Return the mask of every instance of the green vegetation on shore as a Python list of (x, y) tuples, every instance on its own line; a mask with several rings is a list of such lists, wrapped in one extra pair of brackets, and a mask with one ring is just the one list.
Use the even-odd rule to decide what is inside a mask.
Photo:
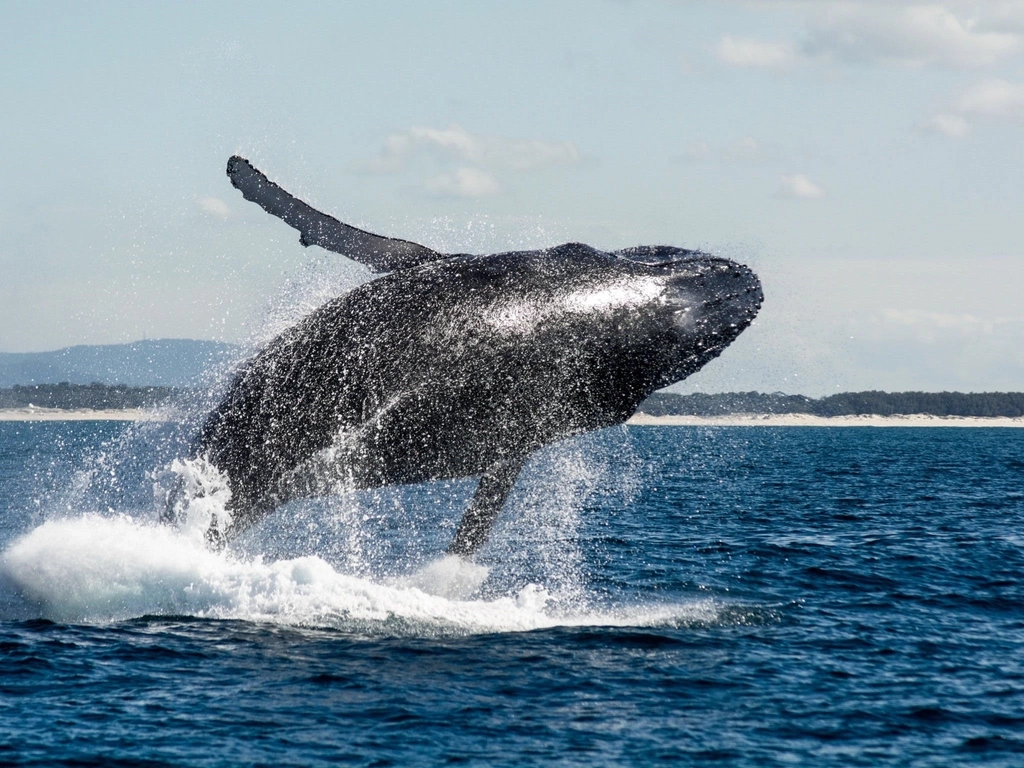
[(64, 382), (57, 384), (16, 385), (10, 388), (0, 389), (0, 408), (25, 408), (31, 405), (40, 408), (114, 410), (145, 408), (153, 406), (179, 391), (171, 387), (156, 386), (148, 387), (133, 387), (125, 385), (108, 385), (97, 383), (85, 385)]
[(854, 415), (876, 415), (883, 416), (921, 414), (940, 416), (984, 417), (1024, 417), (1024, 392), (961, 393), (957, 392), (911, 392), (893, 393), (869, 391), (837, 394), (817, 399), (804, 396), (778, 393), (766, 394), (757, 392), (683, 395), (670, 393), (656, 393), (640, 406), (639, 411), (653, 416), (671, 415), (718, 416), (742, 413), (765, 414), (807, 414), (826, 417)]
[[(764, 414), (808, 414), (817, 416), (930, 414), (936, 416), (989, 417), (1024, 417), (1024, 392), (969, 393), (949, 392), (932, 393), (920, 392), (891, 393), (870, 391), (838, 394), (816, 399), (800, 395), (768, 394), (756, 392), (684, 395), (658, 392), (641, 405), (639, 411), (654, 416), (670, 415), (721, 416), (741, 413)], [(64, 382), (59, 384), (20, 385), (0, 390), (0, 408), (24, 408), (30, 405), (42, 408), (110, 410), (152, 407), (183, 390), (164, 386), (136, 387), (95, 383), (83, 385)]]

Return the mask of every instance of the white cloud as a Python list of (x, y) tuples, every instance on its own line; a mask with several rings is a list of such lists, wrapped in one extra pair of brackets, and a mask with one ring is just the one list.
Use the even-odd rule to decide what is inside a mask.
[(219, 198), (213, 197), (204, 197), (197, 200), (199, 207), (206, 213), (225, 221), (230, 215), (231, 211), (228, 205), (224, 201)]
[(861, 318), (853, 314), (847, 325), (849, 333), (856, 338), (849, 343), (848, 353), (862, 373), (867, 372), (874, 388), (910, 388), (987, 390), (1018, 389), (1024, 370), (1024, 354), (1021, 350), (1020, 339), (1024, 329), (1024, 318), (955, 311), (935, 311), (891, 307), (870, 312)]
[(428, 152), (440, 155), (442, 159), (452, 160), (484, 167), (519, 171), (579, 164), (582, 159), (581, 153), (572, 141), (550, 142), (531, 139), (518, 139), (471, 133), (456, 124), (443, 129), (418, 126), (388, 136), (378, 158), (368, 168), (378, 172), (390, 172), (401, 170), (417, 154)]
[(810, 180), (805, 174), (799, 173), (782, 175), (779, 180), (776, 196), (795, 199), (819, 199), (825, 196), (824, 188)]
[(723, 147), (720, 153), (720, 158), (725, 162), (749, 162), (759, 159), (765, 155), (765, 149), (761, 142), (750, 136), (746, 136), (730, 143)]
[(938, 133), (950, 138), (962, 138), (969, 133), (971, 126), (970, 120), (985, 119), (991, 120), (1006, 119), (1024, 121), (1024, 83), (1017, 83), (996, 79), (978, 82), (952, 100), (951, 108), (947, 111), (937, 114), (923, 123), (921, 127), (926, 130)]
[(980, 341), (988, 338), (1011, 339), (1018, 338), (1023, 326), (1020, 318), (1008, 317), (984, 317), (968, 312), (938, 312), (919, 309), (900, 309), (888, 308), (869, 316), (860, 330), (866, 337), (891, 340), (895, 337), (908, 338), (925, 344), (958, 339)]
[(920, 128), (927, 132), (940, 134), (948, 138), (958, 139), (967, 136), (970, 131), (970, 124), (960, 115), (947, 113), (939, 113), (921, 123)]
[(717, 57), (724, 63), (733, 67), (778, 70), (788, 68), (798, 61), (795, 51), (791, 43), (781, 42), (773, 42), (741, 37), (725, 36), (719, 42), (716, 49)]
[(378, 157), (362, 166), (363, 170), (375, 173), (398, 173), (418, 166), (433, 165), (434, 174), (422, 184), (431, 194), (466, 197), (480, 197), (498, 194), (502, 188), (498, 178), (503, 173), (518, 173), (549, 168), (577, 165), (582, 162), (582, 155), (572, 141), (551, 142), (533, 139), (517, 139), (469, 132), (455, 124), (442, 129), (418, 126), (389, 135), (385, 140)]
[(980, 0), (980, 8), (978, 3), (972, 3), (976, 11), (985, 11), (978, 20), (978, 27), (985, 29), (992, 29), (1002, 31), (1013, 31), (1024, 32), (1024, 0), (1003, 0), (996, 2), (989, 0)]
[(808, 21), (808, 37), (801, 49), (804, 53), (814, 56), (826, 56), (849, 61), (872, 61), (914, 66), (922, 66), (936, 64), (957, 67), (982, 67), (994, 65), (1022, 51), (1022, 37), (1018, 34), (1006, 31), (987, 31), (973, 18), (960, 18), (942, 4), (902, 6), (898, 3), (830, 3), (825, 9), (812, 13)]
[(867, 2), (863, 0), (812, 0), (785, 3), (761, 2), (764, 7), (792, 10), (797, 7), (807, 12), (805, 36), (799, 45), (784, 41), (774, 42), (726, 35), (718, 42), (716, 53), (721, 61), (737, 67), (787, 69), (804, 60), (817, 59), (853, 62), (867, 62), (916, 67), (935, 65), (959, 68), (980, 68), (997, 66), (1024, 52), (1024, 1), (984, 2), (976, 0), (948, 0), (938, 3), (902, 2), (898, 0)]
[(976, 84), (963, 93), (956, 103), (958, 111), (963, 114), (990, 117), (1024, 118), (1024, 83), (1014, 83), (1003, 80), (988, 80)]
[(460, 167), (452, 173), (443, 173), (428, 179), (425, 185), (427, 191), (437, 195), (446, 196), (469, 197), (482, 197), (497, 194), (500, 190), (500, 186), (495, 178), (485, 171), (472, 167)]

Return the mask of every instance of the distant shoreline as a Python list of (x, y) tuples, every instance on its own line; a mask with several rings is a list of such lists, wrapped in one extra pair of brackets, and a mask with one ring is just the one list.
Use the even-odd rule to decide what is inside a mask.
[(734, 414), (718, 416), (702, 416), (674, 415), (654, 416), (640, 412), (630, 418), (627, 424), (637, 426), (721, 426), (768, 427), (993, 427), (1024, 427), (1024, 417), (981, 417), (937, 416), (925, 414), (892, 415), (888, 416), (874, 415), (848, 415), (828, 417), (797, 413), (793, 414)]
[[(632, 426), (720, 426), (769, 427), (1024, 427), (1024, 417), (942, 417), (924, 414), (882, 416), (870, 415), (825, 417), (806, 414), (737, 414), (718, 416), (700, 416), (676, 415), (654, 416), (642, 412), (634, 415), (627, 423)], [(143, 409), (110, 409), (106, 410), (38, 408), (0, 409), (0, 421), (168, 421), (166, 412)]]
[[(854, 426), (926, 426), (918, 418), (982, 419), (976, 423), (957, 421), (958, 426), (992, 426), (997, 418), (1010, 419), (1000, 425), (1017, 426), (1015, 421), (1024, 418), (1024, 392), (896, 392), (866, 391), (838, 393), (819, 398), (781, 393), (740, 392), (679, 394), (666, 392), (654, 392), (638, 406), (638, 413), (647, 417), (671, 419), (659, 422), (648, 422), (639, 417), (634, 423), (689, 424), (751, 424), (751, 420), (767, 421), (774, 425), (845, 425), (844, 416)], [(18, 412), (5, 418), (60, 419), (63, 412), (75, 412), (74, 419), (165, 419), (164, 409), (202, 395), (202, 391), (167, 387), (94, 384), (80, 385), (65, 382), (56, 384), (16, 385), (8, 389), (0, 388), (0, 411)], [(889, 416), (897, 421), (878, 421)], [(151, 416), (154, 411), (162, 413), (160, 417)]]
[(107, 409), (103, 410), (89, 409), (66, 409), (27, 407), (23, 408), (0, 409), (0, 421), (163, 421), (167, 418), (158, 412), (144, 409)]

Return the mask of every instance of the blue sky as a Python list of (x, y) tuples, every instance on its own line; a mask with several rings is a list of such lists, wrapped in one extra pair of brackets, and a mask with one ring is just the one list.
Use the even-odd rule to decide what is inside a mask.
[(266, 9), (249, 4), (2, 3), (0, 67), (0, 352), (161, 337), (248, 339), (274, 328), (365, 273), (337, 257), (302, 249), (289, 229), (242, 200), (223, 176), (227, 156), (241, 152), (292, 191), (348, 222), (452, 251), (483, 252), (580, 240), (605, 248), (660, 242), (703, 248), (747, 262), (763, 276), (768, 300), (759, 321), (721, 358), (684, 385), (684, 390), (757, 389), (819, 394), (845, 389), (1024, 390), (1024, 2), (668, 2), (303, 2)]

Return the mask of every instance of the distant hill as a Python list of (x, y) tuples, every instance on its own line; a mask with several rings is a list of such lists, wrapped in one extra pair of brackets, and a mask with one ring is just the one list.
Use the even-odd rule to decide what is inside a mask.
[(232, 359), (239, 349), (234, 345), (221, 342), (183, 339), (162, 339), (112, 345), (75, 346), (49, 352), (27, 353), (0, 353), (0, 388), (9, 388), (18, 385), (69, 383), (74, 384), (90, 384), (96, 382), (109, 385), (125, 385), (137, 387), (186, 387), (194, 384), (206, 372)]

